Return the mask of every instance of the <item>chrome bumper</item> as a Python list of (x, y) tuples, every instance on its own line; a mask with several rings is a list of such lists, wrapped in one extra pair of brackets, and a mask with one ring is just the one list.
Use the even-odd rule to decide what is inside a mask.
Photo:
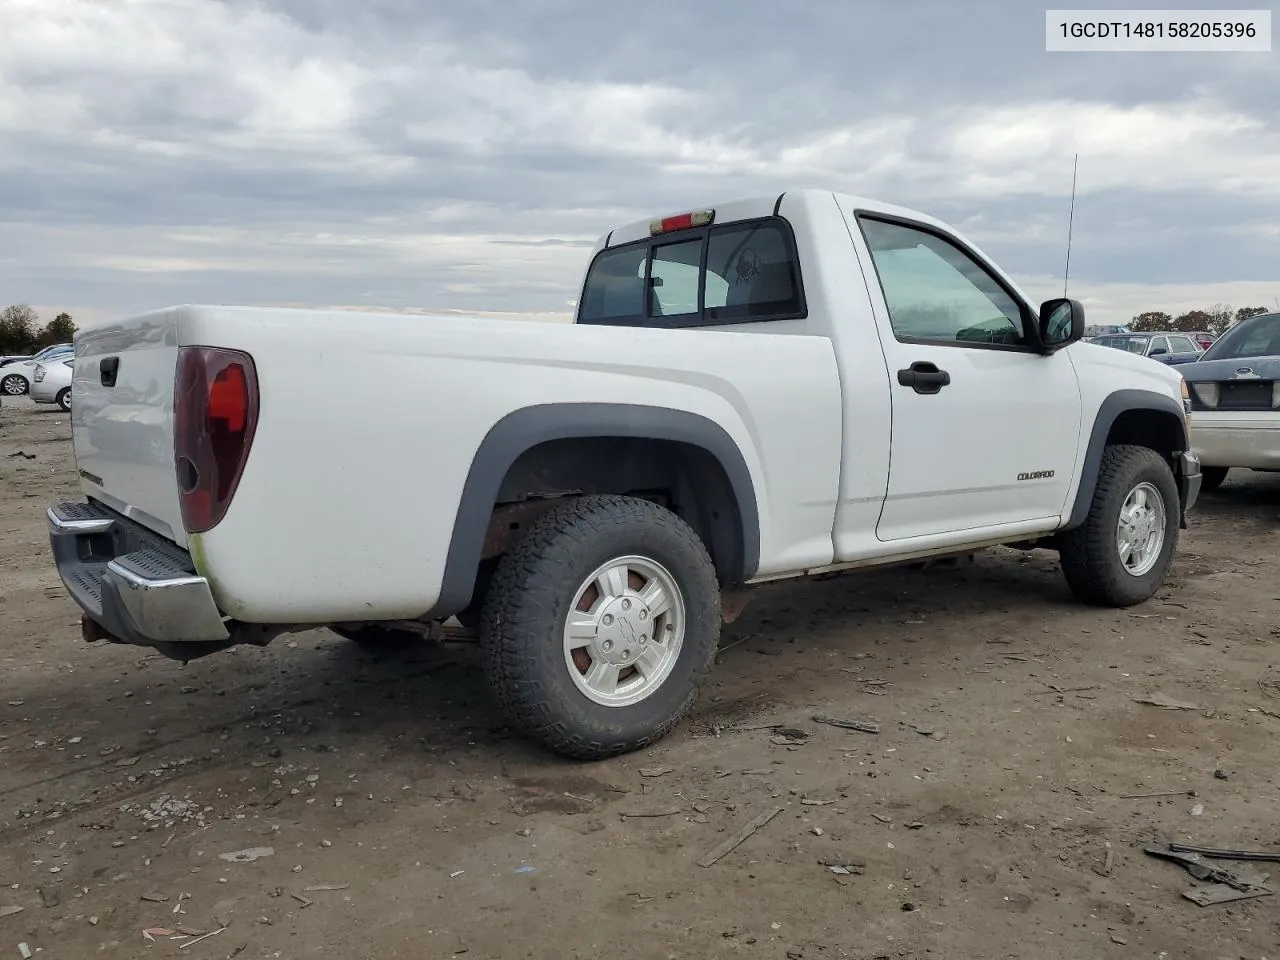
[(160, 648), (173, 644), (218, 643), (229, 641), (229, 633), (206, 578), (198, 575), (188, 554), (172, 543), (96, 503), (91, 501), (58, 503), (47, 511), (52, 551), (60, 577), (74, 600), (100, 629), (95, 632), (115, 641)]

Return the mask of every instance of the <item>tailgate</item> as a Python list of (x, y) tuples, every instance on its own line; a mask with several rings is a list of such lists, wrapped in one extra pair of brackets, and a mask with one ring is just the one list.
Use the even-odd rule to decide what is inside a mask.
[(149, 313), (76, 335), (72, 419), (74, 448), (83, 493), (179, 545), (186, 546), (174, 461), (173, 415), (174, 383), (178, 350), (178, 309)]

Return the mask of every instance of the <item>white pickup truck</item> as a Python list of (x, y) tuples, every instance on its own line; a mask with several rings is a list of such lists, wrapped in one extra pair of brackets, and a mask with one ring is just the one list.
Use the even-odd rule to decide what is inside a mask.
[[(744, 588), (764, 581), (958, 555), (1000, 544), (1058, 549), (1068, 585), (1082, 601), (1119, 607), (1145, 601), (1160, 587), (1202, 480), (1188, 443), (1186, 386), (1175, 369), (1081, 341), (1084, 309), (1066, 298), (1033, 308), (1012, 280), (960, 234), (922, 213), (851, 196), (808, 190), (726, 204), (613, 229), (594, 249), (573, 324), (191, 305), (154, 312), (77, 335), (72, 423), (84, 499), (49, 508), (53, 555), (64, 583), (84, 611), (85, 637), (149, 646), (181, 660), (323, 624), (364, 641), (457, 618), (477, 631), (493, 687), (513, 726), (560, 753), (597, 759), (653, 743), (688, 711), (713, 662), (722, 621), (739, 610)], [(379, 383), (376, 409), (333, 389), (337, 369)]]

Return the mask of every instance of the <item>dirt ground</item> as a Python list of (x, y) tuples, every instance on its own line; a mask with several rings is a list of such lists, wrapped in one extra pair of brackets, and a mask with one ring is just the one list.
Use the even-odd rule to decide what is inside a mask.
[[(598, 764), (573, 764), (545, 754), (505, 729), (483, 685), (475, 648), (463, 645), (374, 656), (322, 629), (261, 649), (241, 648), (183, 666), (135, 647), (85, 644), (48, 554), (44, 507), (77, 494), (67, 415), (20, 399), (0, 411), (0, 957), (87, 958), (587, 958), (1131, 958), (1280, 958), (1280, 897), (1200, 907), (1181, 896), (1196, 883), (1181, 867), (1144, 855), (1143, 845), (1170, 839), (1229, 848), (1280, 848), (1280, 477), (1242, 473), (1197, 507), (1166, 591), (1133, 611), (1094, 610), (1071, 601), (1051, 553), (990, 552), (968, 566), (844, 577), (768, 588), (726, 632), (716, 677), (693, 717), (653, 750)], [(763, 812), (782, 811), (712, 867), (696, 862)], [(878, 722), (877, 735), (814, 723), (814, 714)], [(1195, 707), (1174, 710), (1134, 702), (1155, 694)], [(219, 855), (266, 846), (271, 854), (239, 863)], [(775, 725), (804, 732), (794, 744)]]

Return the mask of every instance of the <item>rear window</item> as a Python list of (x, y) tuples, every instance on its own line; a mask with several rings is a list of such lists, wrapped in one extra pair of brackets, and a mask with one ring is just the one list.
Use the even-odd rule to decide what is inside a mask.
[(786, 222), (777, 217), (684, 231), (601, 251), (589, 268), (578, 313), (578, 323), (675, 327), (790, 319), (805, 316), (803, 289), (793, 236)]

